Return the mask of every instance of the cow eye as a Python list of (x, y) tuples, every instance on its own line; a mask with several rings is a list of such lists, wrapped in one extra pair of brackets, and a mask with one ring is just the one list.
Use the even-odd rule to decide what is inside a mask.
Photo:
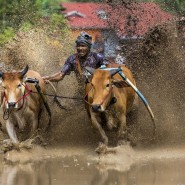
[(19, 84), (18, 83), (17, 88), (21, 88), (22, 86), (22, 84)]
[(110, 84), (106, 84), (106, 87), (110, 87)]
[(1, 87), (4, 89), (6, 89), (6, 87), (4, 86)]

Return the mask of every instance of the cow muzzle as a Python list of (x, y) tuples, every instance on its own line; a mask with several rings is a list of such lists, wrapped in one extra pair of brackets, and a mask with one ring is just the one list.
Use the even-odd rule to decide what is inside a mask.
[(18, 108), (16, 106), (16, 102), (8, 102), (8, 107), (9, 109)]
[(91, 107), (92, 111), (95, 112), (102, 112), (103, 111), (100, 104), (92, 104)]

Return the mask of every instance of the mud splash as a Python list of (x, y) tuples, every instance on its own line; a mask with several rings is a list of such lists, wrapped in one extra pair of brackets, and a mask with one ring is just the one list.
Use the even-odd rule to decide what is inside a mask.
[[(139, 88), (143, 93), (149, 102), (156, 118), (157, 132), (156, 145), (161, 145), (170, 144), (174, 145), (180, 143), (184, 143), (184, 120), (185, 116), (184, 111), (184, 93), (185, 95), (184, 82), (185, 77), (184, 74), (184, 64), (185, 60), (183, 46), (183, 41), (181, 38), (177, 37), (177, 33), (174, 29), (174, 23), (170, 23), (173, 25), (168, 25), (168, 27), (155, 27), (147, 34), (142, 42), (139, 46), (138, 50), (135, 50), (135, 55), (130, 55), (129, 61), (129, 65), (135, 75), (137, 84)], [(137, 136), (142, 143), (149, 140), (151, 132), (150, 123), (149, 117), (144, 109), (144, 106), (140, 104), (139, 111), (139, 115), (137, 122)]]
[[(153, 110), (156, 117), (157, 133), (156, 140), (151, 142), (151, 134), (153, 129), (150, 118), (144, 106), (140, 101), (138, 116), (134, 121), (130, 114), (128, 118), (128, 125), (132, 134), (140, 146), (147, 146), (156, 145), (184, 143), (185, 136), (184, 117), (184, 93), (185, 91), (183, 70), (184, 68), (184, 53), (181, 40), (174, 32), (174, 28), (170, 30), (165, 27), (155, 27), (145, 37), (143, 41), (139, 44), (137, 49), (132, 50), (128, 50), (128, 65), (133, 72), (138, 86), (149, 102)], [(32, 31), (26, 35), (19, 36), (13, 43), (9, 43), (6, 47), (1, 49), (1, 60), (5, 70), (23, 68), (27, 63), (32, 69), (41, 73), (41, 75), (52, 74), (60, 70), (66, 59), (73, 51), (72, 47), (67, 47), (66, 43), (60, 43), (48, 39), (43, 31)], [(45, 137), (50, 145), (56, 145), (60, 144), (64, 146), (97, 146), (99, 139), (98, 133), (94, 133), (87, 115), (82, 101), (77, 101), (66, 99), (60, 99), (60, 101), (67, 110), (61, 110), (52, 102), (52, 98), (48, 97), (49, 104), (52, 109), (53, 120), (51, 131)], [(78, 97), (82, 98), (82, 94), (80, 94), (77, 81), (73, 72), (70, 76), (66, 76), (64, 80), (56, 85), (58, 95), (73, 97)], [(43, 126), (48, 117), (44, 115), (41, 122)], [(48, 87), (48, 93), (52, 95), (52, 90)], [(3, 126), (4, 122), (1, 116), (1, 121)], [(4, 138), (3, 134), (1, 137)]]

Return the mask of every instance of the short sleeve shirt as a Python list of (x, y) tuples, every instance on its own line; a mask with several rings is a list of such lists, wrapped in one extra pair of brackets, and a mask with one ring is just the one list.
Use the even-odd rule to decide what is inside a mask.
[(102, 65), (107, 65), (109, 63), (107, 59), (102, 55), (98, 53), (92, 52), (90, 52), (86, 59), (87, 60), (82, 61), (79, 59), (78, 58), (76, 54), (74, 54), (70, 56), (69, 56), (61, 70), (61, 72), (62, 72), (67, 75), (70, 74), (71, 71), (73, 71), (77, 74), (79, 74), (78, 69), (77, 63), (79, 60), (80, 64), (81, 67), (83, 71), (85, 67), (90, 67), (95, 68), (95, 69), (100, 67)]

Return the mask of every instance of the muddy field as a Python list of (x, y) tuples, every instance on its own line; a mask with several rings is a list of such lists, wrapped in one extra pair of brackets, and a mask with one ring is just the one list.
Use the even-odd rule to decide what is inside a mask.
[[(34, 185), (41, 184), (73, 184), (77, 180), (82, 184), (116, 184), (120, 185), (125, 184), (168, 184), (172, 184), (176, 183), (183, 184), (185, 181), (182, 174), (185, 154), (183, 147), (185, 144), (185, 126), (184, 122), (185, 118), (184, 109), (185, 105), (184, 64), (184, 52), (182, 40), (175, 35), (174, 32), (166, 31), (161, 28), (155, 28), (145, 37), (143, 42), (138, 44), (138, 50), (128, 50), (128, 66), (133, 72), (136, 79), (137, 85), (148, 101), (154, 113), (156, 122), (157, 132), (155, 140), (151, 140), (152, 128), (152, 123), (149, 115), (141, 100), (139, 103), (139, 113), (137, 119), (133, 118), (130, 114), (128, 118), (128, 125), (134, 138), (137, 142), (137, 146), (133, 148), (129, 146), (117, 147), (117, 154), (112, 154), (104, 156), (99, 156), (93, 151), (99, 140), (99, 136), (94, 132), (92, 128), (84, 107), (84, 102), (78, 100), (60, 99), (60, 101), (67, 110), (62, 110), (53, 102), (51, 97), (48, 97), (49, 104), (52, 109), (53, 120), (51, 130), (47, 135), (43, 135), (48, 144), (45, 148), (37, 147), (27, 151), (11, 151), (2, 156), (2, 161), (6, 162), (1, 167), (1, 184), (23, 184), (33, 177), (29, 182)], [(48, 40), (44, 32), (36, 30), (26, 34), (21, 34), (13, 41), (0, 50), (0, 58), (2, 70), (23, 69), (27, 63), (30, 68), (39, 72), (44, 76), (59, 71), (67, 56), (74, 51), (62, 43), (52, 40)], [(56, 86), (58, 95), (82, 98), (74, 73), (69, 76), (66, 76), (64, 80), (54, 85)], [(176, 173), (177, 179), (167, 180), (166, 176), (173, 173), (175, 169), (179, 169)], [(42, 128), (47, 120), (46, 112), (41, 120)], [(163, 159), (171, 160), (170, 164), (177, 166), (172, 169)], [(47, 92), (49, 95), (53, 93), (52, 89), (48, 87)], [(7, 138), (6, 134), (1, 133), (1, 139)], [(110, 138), (114, 138), (114, 134), (109, 133)], [(1, 124), (5, 124), (1, 115)], [(180, 159), (178, 163), (172, 161)], [(24, 134), (19, 137), (25, 137)], [(109, 143), (114, 145), (114, 142)]]

